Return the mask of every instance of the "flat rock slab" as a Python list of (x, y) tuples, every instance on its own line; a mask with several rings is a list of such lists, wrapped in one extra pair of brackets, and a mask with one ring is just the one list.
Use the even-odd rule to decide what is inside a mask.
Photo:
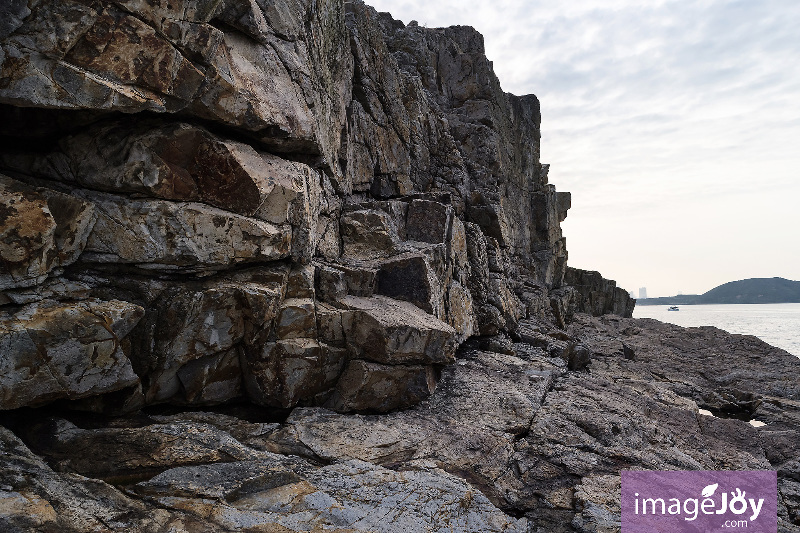
[[(526, 532), (527, 522), (504, 514), (465, 481), (427, 464), (399, 472), (353, 459), (322, 467), (300, 458), (256, 450), (239, 443), (225, 431), (205, 422), (224, 425), (224, 417), (210, 415), (180, 422), (165, 421), (140, 427), (82, 430), (64, 421), (53, 421), (40, 436), (57, 438), (61, 469), (97, 472), (97, 465), (111, 465), (114, 457), (101, 449), (110, 447), (117, 451), (120, 465), (132, 466), (141, 461), (143, 467), (138, 473), (147, 475), (148, 467), (168, 464), (170, 456), (181, 462), (226, 461), (170, 468), (130, 487), (127, 495), (105, 483), (69, 473), (54, 472), (10, 432), (0, 426), (0, 471), (4, 480), (0, 492), (0, 524), (14, 531), (47, 526), (71, 533), (79, 531), (130, 531), (137, 533), (166, 530), (182, 533), (229, 531), (296, 531), (323, 530), (357, 532)], [(100, 462), (95, 466), (75, 453), (79, 446), (100, 452)], [(256, 424), (245, 430), (242, 423), (225, 424), (228, 430), (238, 431), (240, 438), (257, 434)]]
[(359, 461), (347, 461), (317, 469), (300, 460), (275, 456), (271, 459), (172, 469), (134, 487), (137, 492), (155, 499), (162, 506), (196, 513), (231, 530), (271, 526), (281, 531), (307, 531), (315, 528), (359, 532), (375, 531), (398, 532), (448, 532), (453, 531), (510, 532), (527, 530), (525, 521), (511, 518), (496, 509), (485, 497), (458, 478), (436, 469), (396, 472)]
[(289, 257), (291, 250), (292, 226), (286, 225), (278, 226), (264, 221), (238, 215), (199, 203), (182, 203), (157, 200), (133, 200), (106, 194), (85, 192), (81, 194), (94, 203), (97, 209), (97, 222), (88, 240), (83, 259), (90, 262), (134, 264), (147, 268), (175, 270), (180, 269), (187, 270), (219, 269), (240, 263), (266, 262)]

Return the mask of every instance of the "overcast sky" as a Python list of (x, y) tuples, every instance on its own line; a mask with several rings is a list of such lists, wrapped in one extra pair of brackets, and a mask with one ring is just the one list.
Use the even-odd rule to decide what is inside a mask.
[(516, 94), (537, 94), (542, 106), (542, 162), (551, 164), (550, 180), (559, 190), (572, 192), (572, 208), (563, 226), (572, 266), (599, 271), (630, 291), (646, 286), (650, 297), (704, 292), (729, 280), (778, 276), (800, 281), (800, 3), (796, 0), (569, 0), (366, 0), (371, 5), (405, 22), (414, 20), (429, 27), (470, 24), (484, 34), (486, 50), (504, 89)]

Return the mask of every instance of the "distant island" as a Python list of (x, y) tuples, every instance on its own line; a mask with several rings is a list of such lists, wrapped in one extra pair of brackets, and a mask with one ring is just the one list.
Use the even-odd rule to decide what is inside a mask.
[(757, 278), (728, 282), (712, 289), (703, 294), (683, 295), (642, 299), (636, 301), (636, 305), (681, 305), (704, 304), (759, 304), (782, 303), (800, 303), (800, 281), (794, 281), (778, 277), (772, 278)]

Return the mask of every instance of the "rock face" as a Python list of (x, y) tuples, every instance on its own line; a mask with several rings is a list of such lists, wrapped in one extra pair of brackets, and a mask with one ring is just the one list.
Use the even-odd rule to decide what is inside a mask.
[[(402, 23), (357, 1), (327, 0), (37, 0), (13, 0), (0, 6), (0, 441), (0, 529), (13, 531), (602, 531), (618, 529), (620, 468), (772, 468), (780, 471), (783, 528), (798, 520), (799, 477), (792, 359), (759, 343), (709, 330), (688, 333), (630, 319), (634, 301), (601, 274), (569, 268), (561, 226), (572, 199), (547, 182), (549, 167), (539, 160), (541, 114), (537, 97), (504, 93), (485, 55), (482, 36), (470, 27), (430, 29)], [(768, 426), (754, 429), (736, 418), (756, 417)], [(700, 416), (699, 407), (721, 416)]]
[[(86, 310), (109, 301), (138, 310), (122, 333), (108, 327), (119, 369), (104, 368), (103, 386), (87, 388), (62, 375), (59, 388), (25, 399), (15, 392), (31, 378), (15, 373), (3, 383), (0, 410), (39, 405), (48, 398), (93, 399), (82, 403), (104, 411), (166, 403), (211, 405), (244, 399), (265, 407), (325, 406), (341, 411), (385, 411), (417, 404), (434, 390), (441, 367), (452, 364), (455, 348), (474, 335), (515, 335), (521, 319), (540, 318), (563, 326), (576, 311), (631, 313), (625, 302), (615, 302), (613, 282), (592, 279), (591, 296), (582, 298), (584, 279), (565, 285), (567, 255), (560, 227), (571, 201), (547, 182), (548, 166), (539, 163), (539, 106), (536, 97), (504, 93), (484, 53), (482, 36), (470, 28), (427, 29), (403, 24), (357, 1), (219, 2), (49, 1), (8, 4), (0, 33), (0, 203), (0, 296), (9, 368), (26, 368), (34, 354), (57, 353), (71, 361), (71, 376), (87, 376), (96, 370), (96, 361), (79, 363), (59, 347), (84, 324)], [(102, 336), (84, 335), (74, 349), (89, 353)], [(47, 335), (34, 334), (41, 321), (64, 322)], [(109, 392), (128, 391), (124, 402)]]

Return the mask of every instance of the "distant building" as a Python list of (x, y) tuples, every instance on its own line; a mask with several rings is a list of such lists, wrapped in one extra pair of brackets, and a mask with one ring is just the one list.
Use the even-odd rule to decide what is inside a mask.
[(647, 291), (646, 287), (641, 287), (639, 290), (639, 298), (642, 299), (646, 299), (647, 297)]
[(636, 295), (635, 291), (631, 290), (629, 292), (631, 298), (636, 299)]

